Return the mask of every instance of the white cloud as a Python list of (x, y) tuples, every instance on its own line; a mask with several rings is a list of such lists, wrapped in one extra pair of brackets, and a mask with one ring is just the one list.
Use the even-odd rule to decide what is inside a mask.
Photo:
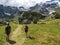
[(26, 8), (33, 6), (37, 3), (49, 1), (51, 0), (0, 0), (0, 4), (11, 6), (17, 6), (17, 7), (21, 6), (28, 7)]

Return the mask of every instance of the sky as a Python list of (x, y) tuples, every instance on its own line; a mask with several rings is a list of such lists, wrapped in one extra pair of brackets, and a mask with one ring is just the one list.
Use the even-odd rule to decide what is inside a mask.
[[(38, 4), (42, 2), (43, 3), (47, 1), (53, 1), (51, 2), (56, 1), (58, 0), (0, 0), (0, 4), (1, 4), (9, 6), (13, 6), (17, 7), (22, 6), (26, 8), (28, 8), (33, 6), (37, 4), (38, 2)], [(59, 4), (60, 4), (60, 3), (59, 2)]]

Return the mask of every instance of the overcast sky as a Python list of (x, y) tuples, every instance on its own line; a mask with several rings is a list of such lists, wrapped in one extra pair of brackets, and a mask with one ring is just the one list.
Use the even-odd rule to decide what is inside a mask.
[(18, 6), (16, 7), (22, 6), (27, 7), (27, 8), (35, 5), (35, 4), (43, 2), (43, 3), (47, 1), (56, 1), (54, 0), (0, 0), (0, 4), (11, 6)]

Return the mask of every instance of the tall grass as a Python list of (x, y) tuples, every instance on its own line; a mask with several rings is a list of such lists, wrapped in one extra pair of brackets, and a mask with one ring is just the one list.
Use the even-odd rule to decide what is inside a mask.
[[(50, 23), (42, 24), (31, 24), (29, 25), (29, 29), (28, 36), (31, 36), (35, 38), (36, 39), (33, 39), (27, 38), (23, 45), (60, 45), (60, 25), (59, 24), (60, 20), (57, 20), (50, 22), (49, 20)], [(52, 22), (56, 22), (54, 23), (52, 23)]]

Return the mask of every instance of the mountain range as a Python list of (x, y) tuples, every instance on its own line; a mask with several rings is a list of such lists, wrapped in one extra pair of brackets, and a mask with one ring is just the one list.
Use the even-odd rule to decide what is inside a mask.
[(8, 6), (0, 5), (0, 17), (2, 17), (2, 18), (6, 16), (10, 16), (16, 13), (23, 11), (27, 11), (36, 12), (46, 16), (48, 14), (52, 14), (50, 13), (55, 12), (56, 9), (60, 8), (58, 4), (58, 2), (53, 2), (53, 3), (50, 1), (48, 1), (45, 3), (36, 4), (35, 6), (28, 8), (30, 9), (25, 9), (23, 6), (19, 7), (14, 7)]
[(51, 14), (51, 13), (56, 11), (56, 9), (60, 8), (58, 2), (54, 2), (52, 3), (51, 1), (47, 1), (46, 3), (37, 4), (33, 7), (30, 7), (30, 9), (31, 11), (40, 13), (44, 15), (47, 14)]

